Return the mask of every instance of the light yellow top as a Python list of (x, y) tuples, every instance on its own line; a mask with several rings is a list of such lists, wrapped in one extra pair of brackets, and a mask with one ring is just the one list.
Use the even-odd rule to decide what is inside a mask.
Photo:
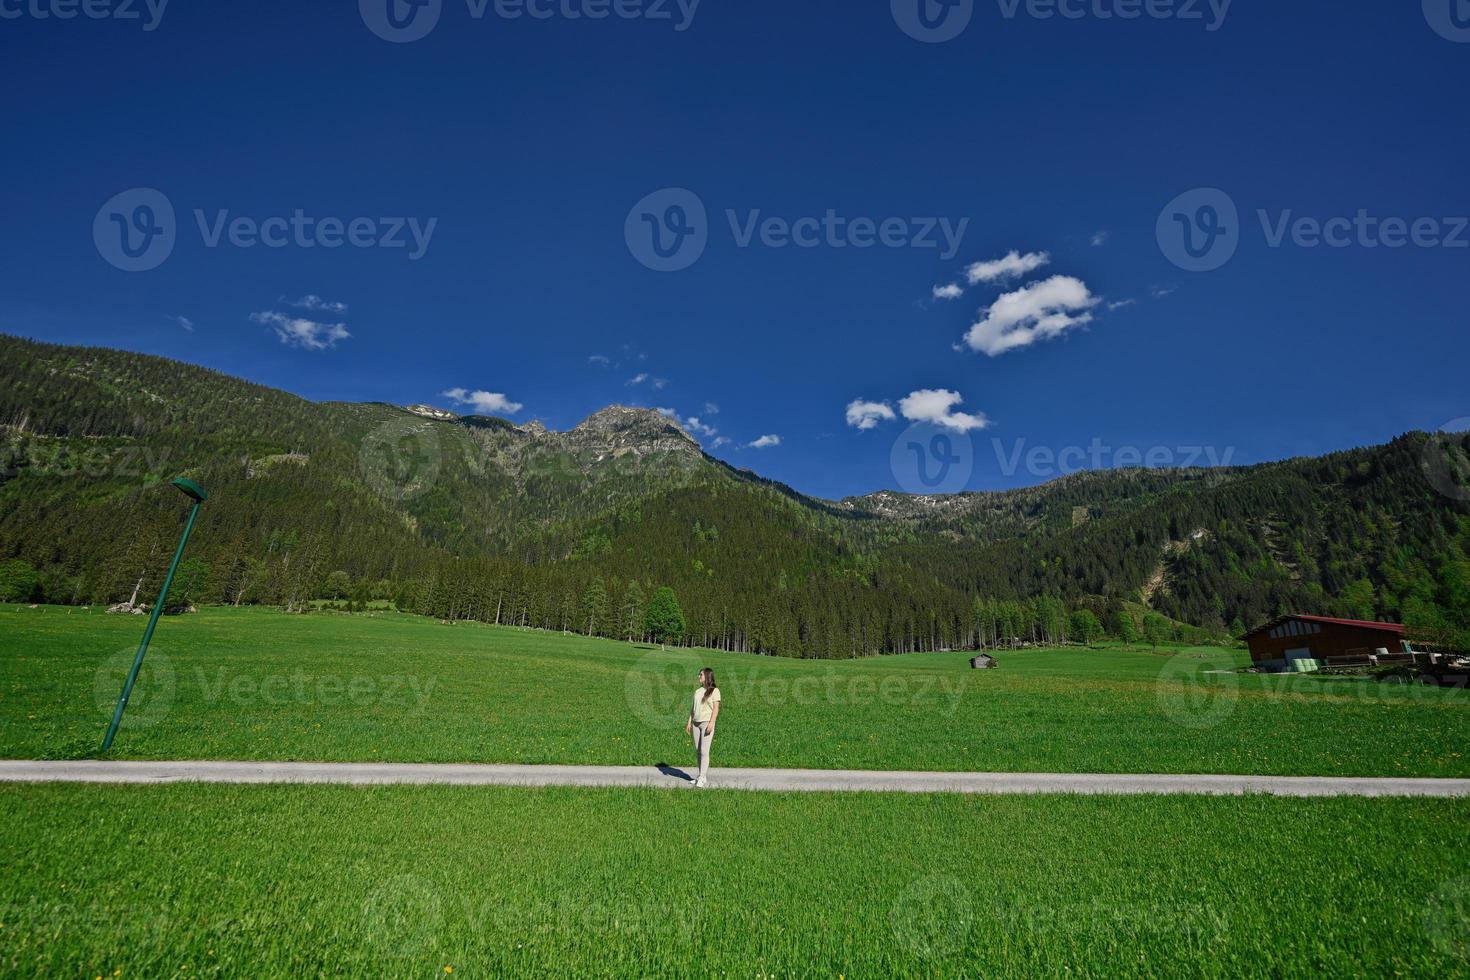
[(714, 688), (707, 699), (703, 696), (704, 688), (699, 686), (695, 692), (693, 697), (692, 718), (695, 724), (703, 724), (709, 722), (712, 718), (715, 704), (719, 703), (721, 699), (721, 694), (718, 687)]

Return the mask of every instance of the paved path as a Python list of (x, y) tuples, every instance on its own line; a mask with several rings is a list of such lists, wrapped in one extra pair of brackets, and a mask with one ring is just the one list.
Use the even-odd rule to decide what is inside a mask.
[[(1254, 793), (1293, 797), (1368, 796), (1470, 797), (1470, 779), (1355, 778), (1206, 775), (881, 772), (719, 768), (711, 771), (711, 785), (716, 788), (767, 791), (856, 791), (997, 794), (1071, 793), (1088, 794), (1172, 794), (1236, 795)], [(0, 761), (0, 782), (172, 783), (183, 782), (256, 784), (313, 783), (360, 785), (407, 784), (545, 786), (689, 787), (688, 771), (672, 767), (624, 767), (187, 761), (151, 762), (91, 761)]]

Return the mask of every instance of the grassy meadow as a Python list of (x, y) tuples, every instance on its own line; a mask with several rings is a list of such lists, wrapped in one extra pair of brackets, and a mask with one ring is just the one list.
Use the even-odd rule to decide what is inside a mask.
[(43, 976), (847, 976), (1453, 976), (1468, 969), (1464, 835), (1470, 820), (1470, 801), (1156, 797), (1115, 798), (681, 793), (647, 790), (47, 785), (4, 789), (8, 818), (0, 829), (0, 974)]
[[(613, 764), (683, 763), (690, 750), (681, 728), (699, 666), (716, 668), (724, 695), (724, 714), (715, 746), (716, 766), (993, 771), (1146, 772), (1470, 777), (1470, 692), (1315, 678), (1234, 674), (1246, 655), (1233, 651), (1060, 650), (1001, 653), (999, 671), (970, 671), (967, 654), (925, 654), (840, 662), (801, 661), (647, 646), (472, 624), (449, 624), (399, 614), (290, 616), (267, 610), (212, 609), (161, 622), (113, 758)], [(0, 758), (79, 758), (94, 755), (142, 630), (142, 617), (107, 616), (99, 610), (0, 606)]]

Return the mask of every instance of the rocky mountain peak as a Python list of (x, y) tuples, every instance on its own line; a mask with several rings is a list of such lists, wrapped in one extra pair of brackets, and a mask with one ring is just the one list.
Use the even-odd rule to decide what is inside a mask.
[(587, 418), (573, 430), (573, 435), (607, 438), (618, 440), (653, 442), (674, 439), (698, 446), (695, 442), (675, 420), (651, 409), (615, 405), (602, 409)]
[(460, 417), (454, 413), (425, 404), (406, 406), (406, 411), (423, 417), (446, 421), (453, 421)]

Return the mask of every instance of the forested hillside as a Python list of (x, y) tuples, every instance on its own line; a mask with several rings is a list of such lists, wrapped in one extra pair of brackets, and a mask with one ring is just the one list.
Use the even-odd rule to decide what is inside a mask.
[(193, 601), (274, 604), (300, 610), (319, 598), (354, 604), (386, 599), (425, 614), (621, 636), (643, 635), (646, 605), (659, 587), (672, 587), (684, 612), (689, 642), (760, 652), (836, 657), (1064, 637), (1094, 620), (1126, 633), (1144, 606), (1220, 637), (1286, 610), (1404, 620), (1448, 631), (1470, 628), (1470, 512), (1465, 443), (1411, 433), (1386, 446), (1249, 468), (1088, 472), (1031, 489), (923, 500), (889, 492), (837, 502), (818, 501), (710, 458), (675, 422), (644, 410), (610, 407), (565, 434), (493, 419), (377, 404), (318, 404), (190, 365), (118, 351), (59, 347), (0, 336), (0, 598), (108, 604), (155, 592), (187, 503), (166, 481), (187, 474), (210, 490), (179, 589)]

